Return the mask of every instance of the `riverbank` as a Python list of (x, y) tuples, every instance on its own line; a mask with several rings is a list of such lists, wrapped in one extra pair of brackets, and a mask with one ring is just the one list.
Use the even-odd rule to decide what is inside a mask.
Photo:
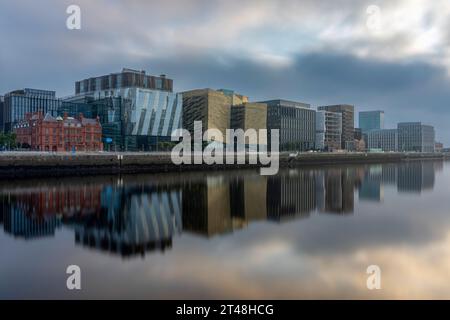
[[(73, 175), (85, 175), (131, 173), (138, 173), (143, 172), (152, 173), (186, 171), (225, 170), (229, 169), (258, 168), (260, 164), (238, 164), (225, 164), (221, 165), (191, 164), (175, 165), (171, 160), (170, 153), (79, 153), (75, 154), (67, 153), (14, 152), (0, 153), (0, 178), (23, 177), (39, 177)], [(279, 168), (314, 165), (323, 165), (363, 163), (379, 163), (424, 160), (444, 160), (450, 156), (440, 153), (301, 153), (297, 154), (279, 153)]]

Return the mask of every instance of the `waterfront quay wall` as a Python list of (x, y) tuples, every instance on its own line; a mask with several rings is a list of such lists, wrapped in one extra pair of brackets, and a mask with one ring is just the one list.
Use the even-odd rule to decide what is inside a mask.
[[(124, 173), (138, 173), (143, 172), (152, 173), (186, 171), (196, 171), (219, 170), (250, 168), (256, 168), (262, 166), (258, 164), (249, 164), (248, 160), (243, 164), (237, 164), (236, 159), (232, 159), (234, 164), (219, 164), (209, 165), (204, 163), (200, 164), (186, 164), (176, 165), (172, 162), (170, 153), (78, 153), (49, 153), (27, 152), (2, 152), (0, 156), (0, 178), (17, 177), (23, 177), (77, 175), (115, 174)], [(442, 160), (449, 157), (441, 153), (297, 153), (279, 153), (279, 168), (305, 166), (362, 163), (377, 163), (424, 160)]]

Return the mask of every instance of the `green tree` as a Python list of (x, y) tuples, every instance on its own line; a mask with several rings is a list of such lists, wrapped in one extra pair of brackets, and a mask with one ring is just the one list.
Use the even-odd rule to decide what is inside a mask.
[(14, 133), (0, 133), (0, 145), (8, 149), (15, 149), (17, 145), (16, 140), (16, 134)]

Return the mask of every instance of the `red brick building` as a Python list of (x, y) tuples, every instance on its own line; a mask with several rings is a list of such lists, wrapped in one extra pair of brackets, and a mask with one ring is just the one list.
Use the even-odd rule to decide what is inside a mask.
[(39, 151), (52, 151), (56, 152), (67, 151), (99, 151), (103, 150), (102, 135), (102, 128), (98, 118), (94, 119), (84, 118), (81, 113), (78, 118), (68, 117), (66, 113), (63, 117), (54, 117), (49, 114), (44, 115), (40, 112), (34, 113), (27, 113), (25, 119), (13, 127), (16, 134), (16, 140), (20, 147), (28, 148)]

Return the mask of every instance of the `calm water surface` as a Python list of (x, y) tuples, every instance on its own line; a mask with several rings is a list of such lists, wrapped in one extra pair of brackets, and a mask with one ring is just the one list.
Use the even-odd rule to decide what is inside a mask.
[[(450, 298), (450, 162), (411, 162), (397, 164), (339, 166), (282, 170), (276, 177), (261, 177), (258, 171), (249, 171), (117, 176), (0, 181), (0, 298), (292, 298)], [(66, 287), (66, 267), (72, 264), (80, 266), (82, 274), (82, 291), (69, 291)], [(368, 290), (366, 286), (366, 268), (374, 263), (382, 269), (381, 290)]]

